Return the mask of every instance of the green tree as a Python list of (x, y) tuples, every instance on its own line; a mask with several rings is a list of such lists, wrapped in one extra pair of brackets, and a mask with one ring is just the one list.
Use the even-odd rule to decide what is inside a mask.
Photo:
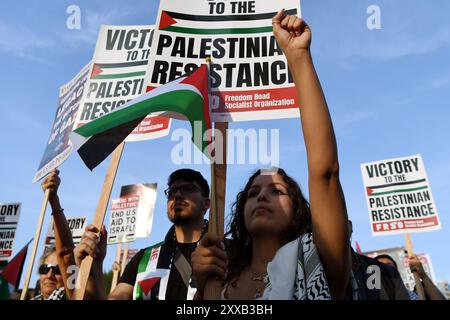
[(103, 275), (105, 286), (106, 295), (108, 295), (110, 291), (112, 282), (113, 273), (112, 269), (103, 274)]

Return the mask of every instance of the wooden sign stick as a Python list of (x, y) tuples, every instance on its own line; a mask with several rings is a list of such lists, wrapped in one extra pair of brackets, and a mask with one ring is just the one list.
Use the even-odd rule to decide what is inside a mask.
[[(419, 276), (416, 272), (412, 272), (413, 274), (416, 285), (417, 293), (419, 297), (420, 300), (425, 300), (425, 296), (423, 287)], [(405, 235), (406, 247), (408, 254), (409, 257), (412, 257), (414, 254), (412, 242), (411, 238), (408, 232)]]
[(124, 251), (122, 257), (120, 272), (120, 275), (121, 277), (124, 271), (127, 263), (127, 257), (129, 249), (129, 244), (128, 241), (125, 245)]
[[(223, 163), (216, 164), (213, 160), (211, 164), (211, 200), (209, 224), (208, 231), (217, 235), (223, 239), (224, 235), (224, 216), (225, 206), (226, 184), (226, 176), (227, 166), (226, 162), (227, 142), (227, 136), (228, 122), (222, 123), (215, 123), (215, 128), (218, 129), (223, 139), (223, 145), (216, 147), (222, 147)], [(221, 280), (211, 278), (205, 283), (204, 298), (206, 300), (216, 300), (220, 299), (220, 293), (222, 286)]]
[[(99, 199), (93, 223), (96, 228), (100, 230), (104, 220), (114, 182), (124, 147), (124, 141), (114, 150), (105, 178), (101, 195)], [(79, 286), (75, 289), (73, 297), (74, 300), (83, 300), (87, 285), (93, 261), (92, 256), (87, 256), (82, 262), (78, 274)]]
[(115, 258), (113, 268), (113, 275), (111, 283), (110, 293), (114, 290), (117, 285), (118, 280), (119, 276), (120, 268), (120, 260), (122, 248), (122, 243), (117, 243), (116, 255)]
[(35, 258), (37, 249), (39, 242), (43, 223), (48, 202), (50, 190), (46, 189), (45, 191), (40, 214), (38, 222), (35, 233), (33, 247), (29, 262), (28, 269), (24, 284), (21, 295), (20, 300), (25, 300), (27, 293), (32, 272)]

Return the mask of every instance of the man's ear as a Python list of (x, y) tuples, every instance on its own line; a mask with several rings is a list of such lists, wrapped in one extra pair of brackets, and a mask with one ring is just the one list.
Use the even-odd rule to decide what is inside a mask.
[(210, 199), (208, 198), (204, 198), (203, 203), (204, 213), (206, 213), (206, 212), (210, 207)]

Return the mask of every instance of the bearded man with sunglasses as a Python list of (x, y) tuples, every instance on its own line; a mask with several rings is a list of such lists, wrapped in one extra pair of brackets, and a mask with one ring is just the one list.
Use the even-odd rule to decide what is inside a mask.
[[(207, 230), (207, 221), (203, 218), (210, 204), (208, 183), (199, 172), (189, 169), (180, 169), (170, 175), (168, 181), (168, 187), (165, 191), (167, 199), (167, 215), (173, 225), (166, 234), (164, 241), (141, 250), (133, 257), (126, 267), (115, 289), (109, 294), (108, 299), (117, 300), (191, 300), (196, 292), (196, 284), (191, 278), (192, 271), (190, 263), (192, 254), (203, 235)], [(100, 239), (97, 234), (99, 230), (89, 225), (80, 243), (74, 250), (75, 260), (78, 266), (87, 255), (91, 255), (94, 259), (90, 277), (85, 297), (89, 299), (106, 299), (102, 274), (102, 263), (106, 253), (106, 242), (107, 234), (104, 226), (100, 232)]]

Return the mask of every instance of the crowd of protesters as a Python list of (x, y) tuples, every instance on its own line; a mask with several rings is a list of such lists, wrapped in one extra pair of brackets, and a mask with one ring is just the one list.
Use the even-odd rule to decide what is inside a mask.
[[(103, 275), (103, 261), (106, 255), (107, 232), (104, 226), (99, 230), (93, 224), (87, 228), (79, 244), (75, 247), (58, 197), (59, 175), (56, 170), (46, 177), (42, 184), (44, 190), (48, 190), (54, 225), (56, 246), (43, 256), (39, 267), (40, 293), (34, 300), (54, 300), (71, 299), (74, 288), (69, 283), (69, 267), (75, 265), (79, 267), (87, 256), (92, 256), (93, 262), (85, 295), (86, 299), (150, 300), (155, 299), (179, 300), (194, 299), (229, 299), (234, 300), (271, 299), (326, 300), (330, 299), (363, 300), (406, 300), (418, 298), (416, 294), (408, 291), (402, 281), (394, 260), (386, 255), (372, 258), (356, 253), (350, 246), (352, 226), (348, 219), (345, 198), (340, 184), (338, 153), (332, 122), (321, 86), (313, 64), (310, 48), (312, 37), (311, 29), (302, 18), (287, 15), (282, 9), (273, 19), (273, 32), (279, 46), (283, 51), (288, 61), (299, 99), (302, 103), (301, 120), (307, 156), (308, 190), (308, 201), (296, 181), (280, 168), (256, 171), (238, 194), (233, 205), (230, 222), (224, 239), (208, 232), (208, 222), (205, 217), (210, 205), (208, 183), (199, 172), (189, 169), (180, 169), (169, 175), (167, 191), (167, 215), (173, 225), (168, 231), (163, 242), (140, 250), (127, 265), (114, 290), (107, 295)], [(411, 271), (418, 274), (427, 299), (445, 299), (426, 274), (417, 257), (410, 259)], [(375, 265), (380, 272), (380, 286), (368, 286), (371, 271)], [(206, 286), (213, 284), (218, 288), (216, 297), (207, 296)]]

